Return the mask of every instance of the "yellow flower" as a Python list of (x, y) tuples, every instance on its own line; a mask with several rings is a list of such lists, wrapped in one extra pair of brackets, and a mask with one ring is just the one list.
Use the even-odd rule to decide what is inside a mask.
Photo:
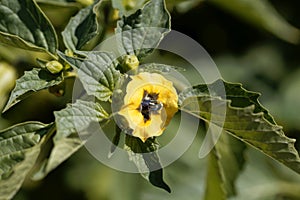
[(132, 129), (132, 135), (140, 138), (144, 142), (149, 138), (154, 136), (158, 136), (162, 134), (168, 124), (174, 115), (178, 110), (178, 97), (175, 89), (172, 83), (159, 74), (153, 73), (144, 72), (137, 75), (131, 77), (132, 80), (129, 82), (126, 88), (126, 94), (124, 98), (124, 105), (119, 112), (119, 114), (126, 118), (130, 129)]

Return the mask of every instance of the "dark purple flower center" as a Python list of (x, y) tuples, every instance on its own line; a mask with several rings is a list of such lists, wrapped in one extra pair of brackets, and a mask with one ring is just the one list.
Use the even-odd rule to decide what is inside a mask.
[(144, 92), (142, 101), (138, 109), (140, 111), (144, 118), (144, 122), (145, 122), (151, 119), (151, 114), (156, 114), (162, 109), (163, 105), (162, 103), (157, 100), (159, 95), (160, 94), (153, 94), (149, 93), (145, 90)]

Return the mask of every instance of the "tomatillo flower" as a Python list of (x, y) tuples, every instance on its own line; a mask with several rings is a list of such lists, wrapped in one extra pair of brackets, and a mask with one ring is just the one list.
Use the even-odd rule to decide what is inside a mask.
[(127, 121), (130, 129), (132, 129), (132, 135), (140, 138), (144, 142), (150, 137), (156, 136), (160, 136), (163, 132), (176, 112), (178, 111), (178, 98), (177, 93), (171, 81), (169, 81), (159, 74), (153, 73), (144, 72), (137, 75), (132, 76), (126, 88), (126, 94), (124, 98), (124, 104), (119, 112)]

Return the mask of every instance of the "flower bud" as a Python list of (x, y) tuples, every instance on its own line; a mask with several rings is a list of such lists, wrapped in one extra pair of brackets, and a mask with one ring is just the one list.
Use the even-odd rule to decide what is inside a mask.
[(137, 2), (135, 1), (137, 0), (127, 0), (123, 1), (123, 4), (126, 10), (130, 10), (134, 8), (135, 8)]
[(63, 66), (62, 64), (55, 60), (54, 60), (52, 61), (51, 61), (47, 63), (46, 62), (46, 67), (49, 72), (53, 74), (56, 74), (62, 71), (64, 67)]
[(14, 87), (16, 78), (17, 78), (16, 72), (14, 68), (10, 65), (4, 62), (0, 62), (0, 85), (5, 87), (2, 87), (1, 90), (4, 91), (9, 91)]
[(0, 94), (0, 109), (2, 109), (2, 107), (5, 103), (7, 99), (7, 97), (9, 93), (13, 88), (15, 84), (15, 80), (17, 79), (17, 74), (14, 68), (8, 64), (4, 62), (0, 62), (0, 83), (1, 87)]
[(123, 66), (126, 70), (130, 71), (128, 70), (134, 70), (139, 66), (139, 62), (138, 58), (134, 55), (126, 55), (124, 58), (123, 62)]
[(65, 49), (65, 54), (68, 56), (73, 57), (74, 56), (74, 52), (72, 50), (68, 49), (66, 51)]

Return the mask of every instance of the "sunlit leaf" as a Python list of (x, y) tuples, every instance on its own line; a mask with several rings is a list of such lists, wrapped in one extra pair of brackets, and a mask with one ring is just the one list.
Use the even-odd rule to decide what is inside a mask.
[(182, 13), (188, 12), (190, 10), (194, 8), (200, 4), (201, 3), (205, 1), (206, 0), (192, 0), (194, 1), (188, 0), (166, 0), (167, 5), (169, 9), (173, 9), (175, 7), (177, 12)]
[[(59, 27), (63, 24), (67, 24), (72, 16), (78, 12), (81, 8), (81, 6), (79, 3), (75, 2), (66, 1), (46, 0), (36, 0), (39, 6), (49, 19), (52, 23), (54, 27)], [(57, 18), (57, 13), (63, 13), (63, 15), (61, 15), (58, 17)]]
[(78, 100), (76, 103), (68, 105), (68, 107), (60, 111), (55, 112), (55, 120), (57, 128), (57, 132), (54, 138), (54, 144), (55, 146), (48, 162), (48, 166), (47, 171), (51, 170), (75, 152), (83, 144), (77, 133), (86, 129), (94, 122), (101, 122), (104, 120), (108, 120), (109, 116), (99, 103), (89, 102)]
[(256, 92), (248, 91), (242, 87), (242, 85), (238, 83), (232, 83), (226, 82), (222, 80), (218, 80), (212, 84), (208, 85), (202, 84), (204, 85), (197, 85), (187, 89), (180, 94), (179, 101), (180, 105), (186, 98), (193, 97), (202, 96), (219, 97), (223, 99), (231, 100), (231, 105), (234, 107), (245, 107), (249, 106), (254, 105), (254, 112), (257, 113), (262, 112), (265, 119), (272, 124), (276, 125), (273, 118), (265, 108), (259, 103), (258, 99), (260, 94)]
[(73, 4), (77, 1), (62, 0), (36, 0), (37, 3), (45, 3), (49, 4), (64, 5)]
[(35, 163), (40, 151), (40, 147), (39, 143), (42, 137), (47, 131), (47, 125), (37, 122), (26, 122), (28, 123), (18, 124), (0, 132), (0, 180), (0, 199), (11, 199), (15, 194), (21, 186), (27, 174), (32, 167)]
[(143, 64), (141, 68), (139, 68), (139, 72), (147, 72), (154, 73), (167, 74), (171, 72), (177, 71), (181, 72), (185, 71), (185, 69), (180, 67), (177, 67), (169, 65), (162, 64), (156, 63), (151, 63), (147, 64)]
[(67, 56), (61, 53), (58, 54), (73, 67), (78, 70), (78, 76), (83, 85), (84, 88), (89, 95), (92, 95), (102, 101), (106, 101), (109, 100), (113, 93), (114, 88), (116, 83), (120, 76), (120, 71), (116, 70), (117, 62), (113, 54), (106, 52), (91, 52), (86, 56), (89, 56), (85, 59), (81, 59)]
[(37, 5), (33, 0), (21, 0), (23, 1), (15, 0), (2, 0), (0, 3), (0, 14), (1, 18), (0, 23), (0, 43), (2, 43), (29, 50), (45, 51), (49, 53), (54, 56), (56, 55), (57, 43), (57, 37), (54, 29), (51, 24)]
[(54, 112), (57, 132), (53, 139), (54, 145), (50, 155), (49, 159), (45, 160), (44, 164), (34, 176), (33, 179), (38, 180), (43, 178), (51, 171), (67, 159), (79, 149), (84, 144), (78, 134), (79, 132), (84, 131), (93, 123), (99, 123), (103, 121), (108, 120), (109, 116), (99, 103), (78, 100), (73, 104), (69, 104), (64, 110)]
[(113, 155), (116, 149), (119, 144), (122, 130), (117, 126), (116, 127), (116, 132), (112, 140), (112, 144), (109, 152), (108, 155), (109, 158)]
[(11, 107), (30, 95), (34, 92), (51, 87), (52, 86), (60, 84), (63, 80), (63, 78), (60, 74), (56, 75), (52, 74), (45, 69), (37, 68), (35, 68), (30, 71), (25, 71), (25, 74), (16, 81), (16, 85), (12, 92), (7, 104), (3, 112), (7, 110)]
[(292, 200), (296, 200), (300, 198), (299, 184), (300, 176), (293, 171), (288, 169), (281, 165), (279, 165), (272, 160), (263, 155), (258, 151), (249, 148), (246, 152), (247, 165), (240, 175), (236, 183), (237, 195), (228, 199), (231, 200), (238, 200), (242, 199), (253, 200), (259, 200), (263, 199), (270, 200), (278, 199), (278, 197), (282, 197), (284, 199)]
[(218, 163), (218, 160), (220, 156), (216, 150), (217, 149), (213, 149), (210, 153), (208, 159), (207, 172), (206, 179), (207, 179), (205, 195), (205, 200), (216, 199), (222, 200), (226, 200), (226, 192), (224, 186), (224, 177), (222, 173), (220, 163)]
[(57, 133), (54, 139), (58, 140), (62, 138), (70, 136), (70, 135), (81, 131), (86, 129), (92, 122), (100, 122), (104, 120), (107, 120), (109, 116), (105, 110), (104, 110), (100, 104), (94, 102), (90, 102), (81, 100), (77, 100), (75, 104), (70, 104), (64, 109), (63, 110), (54, 112), (56, 125), (57, 127)]
[(205, 197), (207, 200), (212, 199), (227, 199), (227, 197), (236, 195), (235, 182), (238, 176), (241, 171), (245, 161), (244, 156), (245, 144), (229, 135), (225, 131), (221, 136), (216, 144), (214, 148), (209, 155), (207, 181)]
[(131, 55), (135, 54), (139, 59), (151, 53), (157, 46), (163, 37), (170, 29), (170, 15), (166, 9), (164, 0), (153, 0), (148, 3), (141, 9), (138, 10), (133, 14), (127, 17), (125, 16), (120, 20), (118, 21), (116, 31), (116, 36), (121, 46), (120, 47), (121, 54)]
[[(267, 110), (262, 107), (257, 100), (258, 94), (251, 92), (249, 92), (242, 88), (240, 84), (235, 84), (224, 82), (221, 79), (209, 85), (200, 85), (188, 90), (180, 95), (180, 102), (181, 110), (189, 113), (196, 117), (198, 117), (210, 124), (210, 122), (244, 142), (258, 149), (267, 155), (289, 167), (298, 173), (300, 173), (300, 159), (299, 154), (295, 147), (295, 140), (287, 137), (282, 130), (282, 127), (276, 125), (272, 117), (268, 114)], [(220, 87), (222, 81), (229, 94), (226, 101), (224, 96), (218, 96)], [(225, 105), (226, 107), (226, 112), (218, 112), (219, 109)], [(212, 94), (208, 94), (207, 87), (209, 87)], [(214, 105), (214, 112), (212, 112), (211, 105)], [(225, 121), (218, 121), (218, 119), (225, 119)], [(231, 92), (227, 90), (234, 88)], [(210, 119), (216, 119), (211, 122)]]
[(159, 187), (169, 192), (171, 192), (171, 190), (169, 186), (164, 182), (163, 177), (163, 173), (162, 169), (157, 152), (156, 151), (158, 150), (159, 146), (155, 139), (149, 139), (145, 141), (145, 143), (140, 140), (139, 138), (128, 135), (126, 135), (125, 142), (125, 148), (128, 152), (129, 156), (129, 159), (134, 162), (143, 177), (148, 180), (151, 184), (157, 187)]
[(72, 136), (65, 138), (63, 138), (56, 142), (54, 148), (52, 149), (50, 157), (47, 159), (45, 159), (40, 167), (31, 178), (33, 180), (40, 180), (46, 177), (46, 175), (61, 164), (71, 156), (84, 145), (78, 136)]
[(135, 11), (143, 6), (147, 0), (112, 0), (112, 4), (114, 8), (119, 10), (120, 14), (120, 15), (124, 15), (127, 16), (134, 13)]
[(98, 24), (97, 25), (96, 15), (94, 12), (94, 5), (91, 5), (81, 10), (72, 18), (70, 20), (65, 29), (62, 33), (64, 43), (66, 47), (74, 52), (78, 49), (79, 50), (97, 34)]

